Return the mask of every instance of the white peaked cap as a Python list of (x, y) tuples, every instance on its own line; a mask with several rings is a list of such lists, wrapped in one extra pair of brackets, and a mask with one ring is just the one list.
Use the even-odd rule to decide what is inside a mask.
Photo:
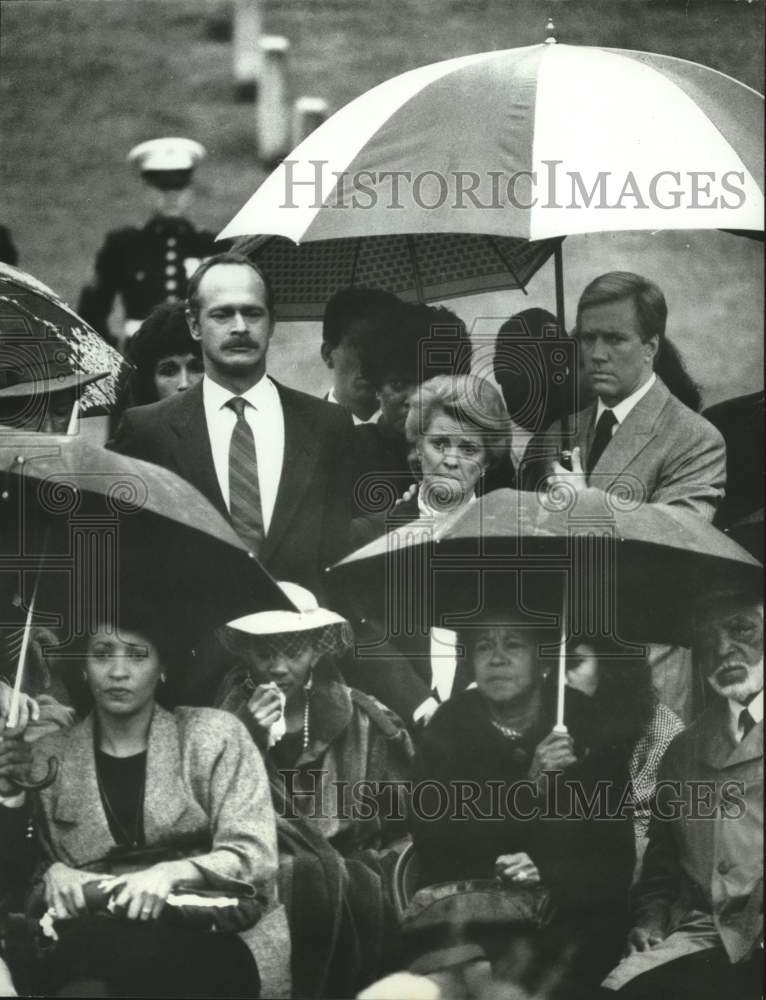
[(128, 155), (127, 161), (142, 171), (163, 171), (192, 170), (206, 155), (206, 150), (201, 144), (193, 140), (179, 137), (166, 137), (145, 141), (132, 148)]
[(277, 610), (253, 613), (227, 623), (227, 627), (252, 635), (270, 635), (306, 631), (334, 624), (346, 624), (346, 620), (335, 612), (319, 607), (316, 597), (308, 590), (292, 582), (279, 582), (278, 584), (290, 601), (300, 610), (296, 612)]

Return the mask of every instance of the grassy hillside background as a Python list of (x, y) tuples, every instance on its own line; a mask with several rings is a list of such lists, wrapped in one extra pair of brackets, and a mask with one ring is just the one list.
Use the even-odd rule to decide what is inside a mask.
[[(208, 40), (204, 28), (209, 14), (226, 10), (213, 0), (0, 0), (2, 183), (0, 221), (11, 227), (24, 267), (75, 301), (106, 229), (142, 219), (146, 213), (142, 188), (125, 164), (126, 150), (143, 139), (166, 134), (188, 135), (203, 142), (211, 155), (198, 174), (193, 218), (201, 224), (221, 229), (265, 176), (255, 160), (252, 106), (234, 103), (229, 45)], [(541, 42), (546, 16), (554, 15), (562, 41), (658, 51), (704, 62), (762, 90), (764, 9), (761, 2), (648, 3), (637, 0), (572, 0), (566, 3), (514, 0), (264, 0), (264, 29), (290, 38), (292, 92), (323, 95), (334, 108), (396, 73), (450, 56)], [(615, 268), (635, 269), (658, 280), (667, 293), (671, 312), (670, 330), (704, 389), (707, 403), (761, 387), (762, 381), (763, 264), (760, 244), (717, 232), (575, 236), (564, 243), (568, 317), (584, 284), (599, 271)], [(272, 368), (290, 383), (316, 392), (325, 387), (316, 324), (282, 324), (274, 344)], [(552, 265), (533, 280), (527, 297), (514, 293), (477, 296), (448, 303), (470, 324), (490, 335), (511, 312), (528, 305), (554, 306)]]

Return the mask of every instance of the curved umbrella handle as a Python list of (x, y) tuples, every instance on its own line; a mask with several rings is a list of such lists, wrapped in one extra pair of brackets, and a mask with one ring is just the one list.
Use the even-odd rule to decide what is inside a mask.
[(12, 779), (12, 784), (17, 787), (18, 792), (27, 791), (38, 791), (47, 788), (56, 780), (59, 769), (59, 760), (54, 756), (48, 757), (48, 767), (46, 775), (37, 781), (20, 779)]

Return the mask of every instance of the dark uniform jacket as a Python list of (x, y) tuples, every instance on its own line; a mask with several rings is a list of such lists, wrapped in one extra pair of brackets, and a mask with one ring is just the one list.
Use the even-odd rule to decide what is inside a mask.
[(109, 232), (96, 258), (94, 279), (81, 293), (78, 311), (83, 318), (104, 335), (108, 335), (108, 319), (116, 296), (121, 296), (127, 319), (143, 320), (153, 307), (165, 301), (185, 299), (188, 278), (203, 259), (225, 248), (215, 243), (214, 233), (196, 229), (186, 218), (154, 216), (141, 228), (131, 226)]

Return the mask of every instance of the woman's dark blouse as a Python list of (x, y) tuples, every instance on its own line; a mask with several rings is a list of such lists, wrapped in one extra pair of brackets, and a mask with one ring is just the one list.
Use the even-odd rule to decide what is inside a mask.
[(143, 802), (147, 756), (146, 751), (124, 758), (112, 756), (96, 748), (95, 756), (100, 795), (111, 834), (119, 846), (130, 847), (141, 846), (145, 843), (143, 820)]
[[(604, 809), (594, 809), (614, 816), (627, 786), (630, 743), (599, 742), (599, 721), (594, 715), (592, 702), (578, 692), (567, 689), (566, 718), (579, 761), (550, 784), (548, 799), (540, 800), (527, 778), (535, 746), (551, 731), (554, 718), (552, 692), (545, 692), (539, 725), (519, 742), (507, 738), (491, 722), (486, 701), (476, 689), (462, 692), (440, 707), (423, 735), (414, 762), (413, 806), (410, 823), (420, 868), (422, 885), (472, 878), (493, 878), (495, 861), (498, 855), (525, 851), (539, 868), (542, 880), (563, 908), (589, 908), (601, 901), (622, 904), (626, 899), (634, 862), (634, 848), (630, 808), (625, 808), (621, 817), (587, 816), (588, 802), (603, 781)], [(461, 793), (463, 804), (457, 811), (463, 818), (454, 818), (453, 803)]]

